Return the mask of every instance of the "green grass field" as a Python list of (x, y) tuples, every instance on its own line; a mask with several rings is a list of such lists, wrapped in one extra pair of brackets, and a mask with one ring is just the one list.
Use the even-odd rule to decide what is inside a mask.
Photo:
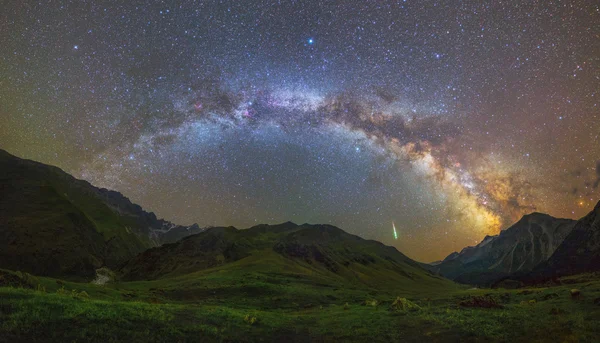
[[(175, 278), (141, 282), (119, 282), (101, 286), (88, 283), (76, 283), (6, 271), (0, 273), (0, 280), (4, 286), (0, 288), (0, 342), (28, 341), (87, 342), (224, 341), (318, 341), (435, 342), (482, 342), (495, 341), (518, 342), (595, 342), (600, 336), (600, 278), (593, 276), (565, 279), (569, 284), (547, 288), (508, 290), (472, 289), (443, 287), (419, 291), (401, 289), (380, 291), (356, 285), (336, 285), (335, 281), (301, 278), (283, 274), (270, 274), (256, 270), (235, 273), (240, 280), (233, 280), (230, 273), (195, 273)], [(464, 307), (458, 304), (479, 296), (503, 308)], [(416, 307), (407, 311), (391, 305), (398, 296), (407, 298)], [(574, 299), (569, 292), (575, 287), (582, 294)]]

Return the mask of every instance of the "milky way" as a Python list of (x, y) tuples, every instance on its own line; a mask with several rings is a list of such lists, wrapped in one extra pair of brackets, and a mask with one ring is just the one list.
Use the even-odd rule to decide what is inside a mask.
[[(257, 223), (299, 222), (330, 223), (363, 237), (381, 240), (420, 260), (435, 260), (507, 227), (525, 213), (539, 211), (573, 219), (584, 214), (600, 197), (600, 113), (598, 103), (600, 84), (600, 11), (595, 1), (548, 2), (406, 1), (395, 2), (263, 1), (180, 1), (111, 3), (98, 1), (16, 2), (3, 6), (1, 26), (0, 147), (20, 156), (53, 164), (98, 186), (116, 189), (158, 215), (180, 224), (252, 226)], [(398, 240), (392, 235), (392, 221), (396, 224)]]

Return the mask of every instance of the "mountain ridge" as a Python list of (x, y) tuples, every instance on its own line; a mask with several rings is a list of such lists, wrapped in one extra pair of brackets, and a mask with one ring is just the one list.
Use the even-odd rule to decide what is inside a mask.
[(93, 277), (97, 268), (104, 266), (114, 268), (147, 248), (176, 240), (187, 234), (202, 231), (197, 225), (188, 227), (176, 225), (163, 219), (158, 219), (154, 213), (145, 211), (119, 192), (93, 186), (87, 181), (78, 179), (57, 167), (17, 157), (0, 148), (0, 189), (2, 193), (0, 200), (0, 267), (49, 276)]
[[(395, 248), (373, 240), (367, 240), (331, 225), (323, 224), (296, 224), (288, 222), (275, 225), (262, 224), (245, 229), (238, 229), (234, 227), (221, 227), (211, 228), (201, 233), (186, 237), (177, 242), (150, 249), (138, 255), (122, 267), (119, 271), (125, 281), (138, 281), (176, 278), (185, 275), (204, 275), (208, 273), (227, 272), (236, 269), (238, 265), (251, 265), (262, 273), (284, 274), (297, 270), (297, 277), (308, 278), (318, 277), (323, 280), (334, 280), (376, 288), (386, 287), (393, 288), (393, 284), (404, 285), (411, 288), (421, 284), (425, 287), (452, 285), (451, 281), (437, 276), (421, 267), (419, 263), (410, 259)], [(269, 265), (286, 265), (291, 270), (271, 271)]]
[(428, 269), (457, 282), (469, 284), (490, 285), (503, 278), (516, 272), (526, 273), (530, 271), (541, 262), (549, 258), (577, 222), (571, 219), (557, 218), (537, 211), (524, 216), (514, 224), (494, 236), (487, 236), (477, 245), (463, 248), (460, 252), (451, 253), (440, 263), (436, 265), (430, 265)]
[(574, 227), (557, 248), (549, 259), (539, 264), (531, 273), (516, 278), (529, 283), (537, 283), (560, 277), (589, 272), (595, 272), (600, 271), (600, 200), (591, 212), (576, 222)]

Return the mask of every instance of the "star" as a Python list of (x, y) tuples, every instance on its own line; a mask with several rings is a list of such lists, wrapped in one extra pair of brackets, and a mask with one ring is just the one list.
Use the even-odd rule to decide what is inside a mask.
[(407, 0), (396, 4), (301, 1), (193, 2), (173, 0), (171, 5), (142, 9), (133, 2), (89, 1), (90, 6), (69, 6), (69, 11), (48, 11), (42, 6), (19, 6), (19, 2), (7, 2), (5, 12), (15, 14), (2, 29), (22, 34), (3, 35), (3, 74), (1, 123), (0, 147), (16, 155), (54, 165), (97, 186), (114, 189), (174, 223), (247, 227), (255, 223), (299, 222), (330, 223), (359, 236), (398, 246), (389, 233), (390, 220), (403, 228), (402, 252), (423, 261), (441, 259), (452, 251), (508, 227), (526, 213), (538, 211), (574, 219), (585, 215), (586, 206), (575, 206), (578, 200), (600, 198), (600, 122), (597, 77), (599, 66), (590, 49), (596, 45), (595, 18), (584, 1), (566, 7), (552, 2), (525, 10), (516, 2), (503, 2), (481, 9), (474, 2), (457, 7), (450, 2), (428, 7)]

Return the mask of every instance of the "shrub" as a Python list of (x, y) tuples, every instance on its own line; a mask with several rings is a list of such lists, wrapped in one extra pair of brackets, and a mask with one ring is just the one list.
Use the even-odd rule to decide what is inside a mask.
[(75, 297), (75, 298), (83, 300), (85, 299), (89, 299), (90, 298), (88, 293), (86, 291), (82, 291), (78, 293), (77, 293)]
[(248, 314), (244, 317), (244, 321), (249, 324), (252, 325), (258, 324), (258, 318), (254, 316)]
[(368, 306), (375, 307), (379, 305), (379, 302), (377, 300), (373, 299), (371, 300), (365, 300), (365, 303), (364, 301), (363, 305)]
[(66, 296), (70, 296), (76, 299), (85, 300), (90, 298), (88, 293), (84, 291), (79, 292), (75, 289), (69, 291), (62, 286), (61, 288), (56, 291), (57, 294)]
[(391, 310), (403, 312), (412, 312), (421, 310), (421, 307), (416, 304), (405, 298), (397, 297), (391, 305), (390, 308)]
[(60, 295), (70, 295), (70, 292), (66, 290), (64, 286), (63, 286), (57, 290), (56, 293)]

